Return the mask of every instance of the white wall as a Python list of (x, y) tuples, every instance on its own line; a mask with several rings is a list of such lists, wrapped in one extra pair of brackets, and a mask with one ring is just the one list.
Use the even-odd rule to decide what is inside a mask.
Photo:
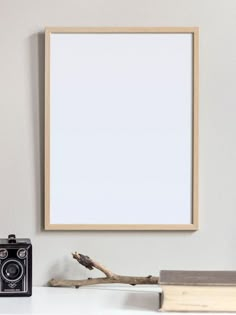
[[(138, 275), (158, 274), (160, 269), (236, 269), (236, 187), (235, 183), (236, 171), (236, 0), (231, 0), (97, 0), (0, 0), (0, 238), (14, 232), (20, 237), (31, 237), (34, 247), (34, 285), (44, 285), (50, 277), (59, 277), (78, 278), (96, 274), (86, 271), (70, 258), (70, 253), (76, 250), (94, 257), (118, 273)], [(200, 193), (199, 207), (200, 217), (200, 230), (196, 232), (44, 232), (43, 227), (43, 156), (44, 75), (44, 26), (200, 26), (200, 32)]]

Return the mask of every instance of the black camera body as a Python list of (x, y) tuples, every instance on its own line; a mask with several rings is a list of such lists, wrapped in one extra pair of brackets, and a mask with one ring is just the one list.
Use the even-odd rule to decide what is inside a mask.
[(30, 239), (16, 239), (15, 234), (10, 234), (7, 239), (0, 239), (0, 297), (6, 297), (31, 296), (32, 294), (32, 245)]

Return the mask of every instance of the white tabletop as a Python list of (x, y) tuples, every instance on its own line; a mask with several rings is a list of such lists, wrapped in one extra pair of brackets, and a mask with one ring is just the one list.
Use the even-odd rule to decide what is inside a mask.
[[(157, 286), (138, 286), (132, 287), (120, 285), (113, 285), (109, 286), (101, 286), (85, 287), (77, 289), (69, 288), (58, 288), (36, 287), (33, 288), (33, 295), (29, 298), (25, 297), (13, 298), (0, 298), (0, 314), (27, 314), (48, 314), (52, 315), (57, 314), (64, 314), (68, 315), (72, 314), (83, 315), (102, 315), (106, 314), (115, 315), (142, 315), (157, 314), (159, 303), (159, 294), (162, 290)], [(171, 315), (177, 314), (179, 315), (182, 313), (173, 313), (172, 311)], [(188, 315), (192, 315), (197, 313), (188, 313)], [(218, 313), (210, 313), (214, 315)]]
[(124, 314), (128, 315), (135, 314), (154, 314), (158, 311), (159, 301), (159, 296), (160, 288), (157, 286), (138, 286), (132, 287), (126, 286), (113, 285), (109, 286), (104, 286), (82, 287), (78, 289), (70, 288), (58, 288), (34, 287), (32, 297), (6, 298), (0, 298), (0, 314), (64, 314), (68, 315), (73, 314), (86, 315), (90, 315), (94, 314), (98, 315), (103, 314), (119, 315)]

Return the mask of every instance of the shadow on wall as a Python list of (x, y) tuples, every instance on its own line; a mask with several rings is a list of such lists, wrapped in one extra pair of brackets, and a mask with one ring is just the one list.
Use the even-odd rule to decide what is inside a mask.
[(44, 79), (45, 57), (45, 37), (44, 33), (37, 33), (32, 35), (29, 39), (30, 43), (30, 82), (32, 113), (32, 123), (34, 160), (35, 198), (35, 210), (36, 212), (35, 217), (36, 231), (37, 233), (41, 232), (44, 228), (44, 111), (45, 113), (44, 104)]

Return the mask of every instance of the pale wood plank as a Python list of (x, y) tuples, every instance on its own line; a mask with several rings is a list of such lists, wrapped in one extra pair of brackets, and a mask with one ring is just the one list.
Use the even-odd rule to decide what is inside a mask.
[(236, 287), (226, 287), (216, 286), (212, 287), (200, 286), (168, 286), (164, 285), (166, 286), (162, 286), (163, 292), (163, 303), (160, 311), (180, 311), (184, 312), (188, 311), (191, 312), (195, 311), (214, 312), (236, 312)]

